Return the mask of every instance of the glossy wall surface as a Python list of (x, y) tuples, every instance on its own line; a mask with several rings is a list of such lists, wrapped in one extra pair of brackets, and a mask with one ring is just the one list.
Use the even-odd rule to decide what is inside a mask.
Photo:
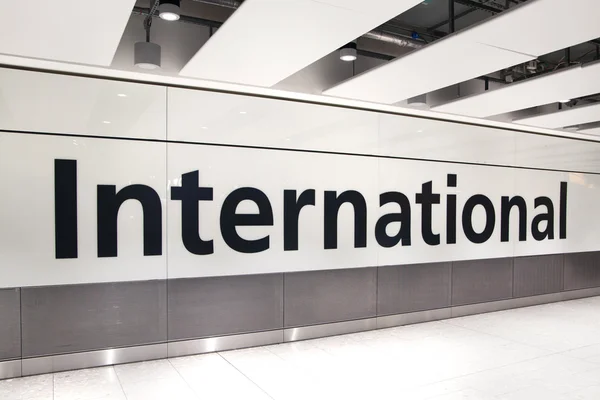
[[(411, 320), (416, 313), (432, 312), (441, 318), (484, 308), (474, 306), (528, 298), (549, 301), (564, 293), (587, 293), (600, 286), (600, 212), (595, 210), (600, 202), (600, 143), (546, 136), (519, 131), (270, 98), (0, 68), (0, 283), (0, 378), (3, 362), (24, 360), (18, 374), (45, 372), (60, 365), (85, 366), (83, 362), (58, 362), (76, 354), (144, 346), (153, 357), (219, 349), (224, 337), (259, 334), (264, 343), (322, 335), (319, 327), (331, 324), (335, 332), (374, 328)], [(107, 221), (98, 213), (100, 185), (115, 185), (115, 191), (141, 184), (155, 192), (158, 206), (153, 216), (156, 254), (146, 255), (144, 227), (150, 214), (146, 202), (126, 199), (117, 211), (117, 256), (99, 256), (99, 225)], [(247, 241), (268, 237), (268, 249), (250, 254), (234, 249), (223, 235), (223, 207), (231, 193), (241, 188), (256, 188), (264, 194), (272, 211), (272, 222), (234, 228)], [(56, 257), (56, 210), (63, 203), (56, 195), (55, 160), (76, 160), (76, 258)], [(173, 189), (184, 186), (183, 178), (197, 170), (198, 187), (212, 188), (212, 200), (202, 199), (197, 206), (197, 237), (212, 242), (212, 254), (193, 254), (182, 233), (191, 213), (183, 215), (182, 202), (173, 198)], [(356, 246), (355, 208), (345, 203), (338, 209), (337, 248), (325, 248), (332, 231), (325, 232), (326, 192), (357, 191), (363, 196), (366, 215), (365, 246)], [(495, 223), (487, 241), (475, 244), (465, 232), (462, 211), (475, 194), (489, 197)], [(298, 250), (286, 249), (285, 191), (296, 190), (296, 195), (313, 188), (316, 203), (302, 208), (298, 218)], [(380, 217), (397, 212), (410, 216), (410, 239), (388, 248), (375, 235)], [(509, 218), (509, 240), (501, 241), (501, 197), (523, 196), (527, 208), (525, 240), (519, 240), (519, 215), (514, 211)], [(441, 200), (432, 208), (431, 231), (440, 235), (439, 245), (425, 243), (424, 212), (418, 199), (428, 181)], [(490, 219), (479, 204), (468, 218), (475, 232), (482, 233)], [(234, 213), (254, 215), (265, 210), (254, 201), (244, 200), (234, 207)], [(410, 205), (380, 204), (380, 193), (402, 192)], [(450, 196), (456, 196), (456, 243), (452, 243), (448, 225)], [(96, 365), (130, 360), (111, 353)], [(540, 240), (533, 237), (532, 225), (553, 233)], [(402, 225), (394, 221), (385, 230), (388, 236), (397, 235)], [(554, 209), (536, 205), (540, 197), (547, 197)], [(546, 211), (551, 222), (538, 224), (535, 218)], [(561, 182), (566, 182), (568, 202), (561, 198)]]

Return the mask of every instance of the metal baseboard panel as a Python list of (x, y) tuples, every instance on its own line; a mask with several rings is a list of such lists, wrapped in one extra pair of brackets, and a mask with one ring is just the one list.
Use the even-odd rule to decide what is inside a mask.
[(579, 299), (583, 298), (590, 297), (600, 296), (600, 286), (595, 288), (591, 288), (575, 290), (567, 291), (560, 293), (564, 296), (561, 301), (565, 301)]
[(274, 330), (272, 331), (259, 332), (244, 334), (240, 334), (199, 339), (170, 342), (168, 344), (168, 358), (206, 353), (250, 347), (262, 346), (266, 345), (283, 343), (283, 330)]
[(0, 380), (21, 377), (22, 375), (22, 360), (10, 360), (8, 361), (0, 361)]
[(451, 307), (439, 309), (415, 312), (377, 317), (377, 329), (382, 329), (412, 324), (421, 323), (451, 318)]
[(584, 289), (483, 303), (457, 306), (433, 310), (391, 315), (340, 322), (243, 334), (239, 334), (199, 339), (113, 349), (4, 361), (0, 361), (0, 379), (5, 379), (47, 373), (167, 358), (275, 344), (338, 335), (453, 318), (470, 315), (591, 297), (600, 296), (600, 287)]
[(22, 375), (24, 376), (78, 369), (96, 367), (166, 358), (167, 358), (167, 343), (131, 347), (103, 350), (59, 355), (22, 359)]
[(526, 297), (503, 300), (469, 305), (455, 306), (451, 308), (452, 312), (452, 318), (478, 314), (539, 305), (596, 296), (600, 295), (600, 288), (593, 288), (589, 289), (583, 289)]
[(376, 317), (372, 318), (369, 318), (357, 320), (332, 323), (284, 329), (284, 342), (288, 342), (345, 334), (377, 329)]

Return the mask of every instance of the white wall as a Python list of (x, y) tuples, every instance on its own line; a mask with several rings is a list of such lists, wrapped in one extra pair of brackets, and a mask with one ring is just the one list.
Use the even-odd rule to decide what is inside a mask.
[[(273, 99), (14, 70), (0, 69), (0, 179), (4, 192), (0, 199), (0, 287), (173, 278), (340, 268), (598, 250), (600, 214), (594, 210), (600, 198), (599, 144), (458, 123)], [(159, 195), (162, 212), (162, 255), (143, 256), (142, 209), (136, 200), (127, 201), (120, 209), (118, 220), (118, 257), (98, 257), (97, 185), (116, 185), (116, 191), (133, 184), (148, 185)], [(232, 250), (220, 231), (220, 211), (227, 195), (240, 187), (255, 187), (267, 195), (273, 211), (273, 225), (238, 227), (241, 236), (251, 240), (269, 235), (270, 249), (251, 255)], [(78, 258), (60, 259), (55, 258), (55, 200), (54, 163), (56, 159), (77, 160)], [(198, 170), (201, 185), (213, 187), (213, 201), (200, 201), (199, 233), (204, 240), (214, 239), (213, 255), (193, 255), (183, 246), (181, 236), (181, 201), (171, 200), (172, 187), (181, 185), (182, 174)], [(355, 249), (352, 208), (346, 205), (340, 210), (338, 249), (324, 249), (324, 193), (330, 191), (358, 190), (367, 203), (367, 247)], [(400, 191), (410, 199), (412, 246), (381, 247), (375, 239), (375, 224), (381, 215), (399, 211), (393, 204), (379, 207), (379, 194), (388, 191)], [(461, 211), (469, 198), (480, 193), (492, 200), (496, 220), (494, 231), (484, 244), (471, 243), (461, 228)], [(284, 190), (316, 189), (315, 206), (306, 206), (300, 216), (299, 251), (283, 251), (283, 194)], [(517, 215), (511, 217), (510, 242), (499, 241), (500, 196), (524, 196), (528, 206), (528, 240), (517, 241)], [(434, 206), (432, 228), (441, 234), (441, 245), (426, 245), (421, 232), (422, 211), (415, 198), (427, 181), (433, 181), (433, 191), (441, 194), (440, 204)], [(554, 239), (537, 240), (531, 238), (532, 219), (546, 208), (534, 208), (534, 198), (547, 195), (554, 203)], [(446, 195), (457, 195), (457, 244), (446, 244)], [(559, 239), (559, 182), (568, 182), (567, 238)], [(487, 222), (481, 205), (473, 213), (473, 227), (480, 232)], [(259, 209), (252, 201), (244, 201), (236, 212), (254, 213)], [(457, 188), (447, 186), (447, 174), (457, 174)], [(399, 227), (389, 227), (390, 236)]]

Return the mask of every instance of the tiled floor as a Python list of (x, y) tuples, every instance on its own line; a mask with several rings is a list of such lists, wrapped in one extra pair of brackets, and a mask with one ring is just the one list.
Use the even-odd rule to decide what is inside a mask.
[(300, 342), (173, 359), (44, 375), (0, 382), (0, 399), (57, 400), (119, 399), (123, 400), (180, 399), (246, 399), (251, 400), (274, 399), (344, 399), (529, 400), (600, 399), (600, 297), (592, 298), (429, 323)]

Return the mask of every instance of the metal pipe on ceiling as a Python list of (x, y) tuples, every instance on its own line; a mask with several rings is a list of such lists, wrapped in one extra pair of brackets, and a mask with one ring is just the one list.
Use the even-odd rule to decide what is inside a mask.
[(379, 41), (387, 43), (393, 44), (400, 47), (407, 47), (417, 49), (423, 47), (423, 43), (412, 40), (406, 39), (377, 30), (373, 30), (364, 34), (362, 37)]
[(202, 3), (216, 5), (224, 7), (233, 9), (237, 9), (241, 4), (241, 2), (240, 1), (230, 0), (193, 0), (191, 1)]

